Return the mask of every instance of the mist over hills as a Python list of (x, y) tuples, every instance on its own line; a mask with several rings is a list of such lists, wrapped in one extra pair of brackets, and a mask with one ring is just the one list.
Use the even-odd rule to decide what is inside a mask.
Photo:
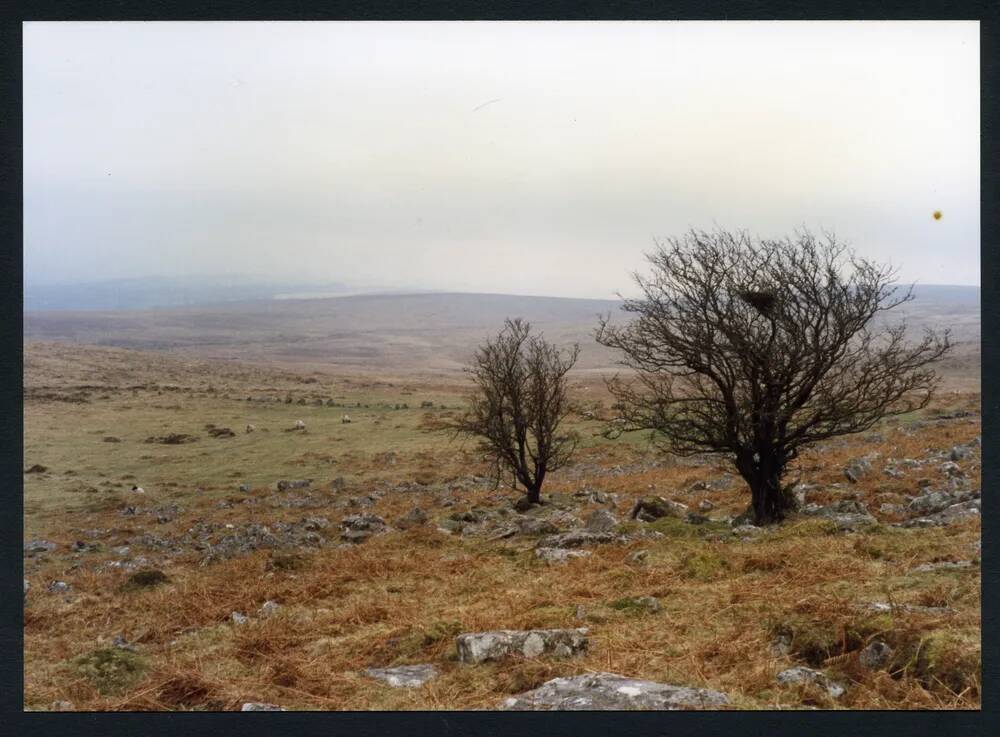
[[(524, 317), (550, 340), (562, 344), (577, 342), (583, 347), (578, 370), (606, 370), (615, 367), (615, 355), (593, 340), (598, 316), (611, 313), (614, 320), (625, 320), (620, 301), (494, 294), (448, 293), (408, 293), (404, 294), (368, 294), (322, 298), (244, 300), (207, 305), (138, 310), (26, 311), (23, 319), (25, 340), (67, 341), (136, 349), (192, 352), (204, 357), (318, 366), (409, 371), (458, 371), (483, 339), (497, 331), (506, 317)], [(954, 356), (978, 375), (980, 328), (979, 287), (918, 285), (913, 301), (889, 313), (893, 319), (905, 317), (911, 330), (950, 328), (958, 348)]]

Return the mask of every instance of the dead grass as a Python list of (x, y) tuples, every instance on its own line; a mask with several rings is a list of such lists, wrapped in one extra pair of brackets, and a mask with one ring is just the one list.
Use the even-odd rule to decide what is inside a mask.
[[(298, 378), (277, 374), (217, 375), (215, 396), (197, 389), (208, 377), (165, 366), (160, 384), (175, 383), (192, 388), (168, 393), (181, 410), (152, 410), (148, 400), (157, 390), (117, 391), (127, 374), (106, 376), (110, 399), (81, 404), (46, 402), (26, 404), (26, 465), (39, 461), (53, 471), (26, 477), (26, 535), (61, 543), (56, 553), (29, 561), (30, 590), (25, 615), (25, 706), (38, 709), (62, 698), (85, 710), (229, 710), (246, 701), (270, 701), (294, 709), (493, 709), (504, 698), (556, 677), (600, 670), (724, 691), (738, 708), (964, 709), (980, 707), (981, 675), (979, 567), (912, 575), (913, 566), (936, 560), (969, 560), (980, 531), (978, 519), (919, 531), (882, 526), (859, 534), (834, 534), (825, 521), (801, 517), (746, 542), (732, 537), (722, 524), (691, 525), (673, 518), (625, 527), (658, 531), (664, 537), (594, 548), (591, 557), (551, 566), (534, 558), (528, 539), (490, 541), (440, 533), (434, 521), (478, 507), (499, 508), (515, 495), (464, 483), (482, 467), (472, 452), (420, 427), (430, 410), (351, 409), (352, 425), (340, 425), (341, 408), (252, 405), (217, 395), (227, 390), (235, 397), (270, 385), (282, 393), (299, 388)], [(418, 505), (430, 514), (431, 523), (344, 549), (331, 545), (310, 551), (262, 550), (202, 567), (197, 550), (171, 556), (141, 547), (142, 534), (179, 535), (202, 519), (221, 526), (327, 517), (333, 525), (353, 509), (334, 506), (338, 501), (413, 480), (415, 491), (389, 491), (369, 510), (391, 521)], [(713, 517), (742, 512), (747, 497), (737, 480), (721, 490), (690, 491), (694, 481), (719, 479), (725, 467), (672, 461), (654, 465), (642, 441), (615, 444), (596, 440), (580, 452), (578, 469), (554, 474), (546, 491), (566, 495), (583, 488), (619, 495), (613, 511), (624, 521), (635, 498), (653, 492), (692, 506), (709, 498)], [(795, 473), (823, 488), (821, 502), (856, 496), (877, 516), (880, 495), (914, 496), (918, 478), (935, 474), (935, 467), (894, 480), (876, 473), (854, 486), (840, 472), (846, 460), (876, 450), (886, 457), (915, 457), (970, 440), (980, 432), (978, 417), (903, 432), (883, 428), (884, 443), (851, 438), (804, 455)], [(471, 631), (588, 626), (588, 654), (571, 660), (516, 660), (467, 667), (455, 661), (454, 634)], [(422, 394), (447, 400), (419, 381), (359, 391), (335, 377), (313, 384), (354, 401), (418, 404)], [(157, 449), (174, 462), (151, 465), (142, 438), (173, 432), (202, 433), (206, 421), (238, 428), (251, 421), (259, 432)], [(847, 695), (833, 703), (816, 693), (776, 685), (775, 674), (796, 664), (814, 665), (846, 681)], [(419, 689), (391, 689), (362, 675), (365, 667), (425, 662), (437, 663), (443, 675)], [(129, 572), (100, 568), (124, 543), (168, 578), (157, 586), (121, 593)], [(142, 667), (101, 690), (102, 652), (117, 633), (136, 646)], [(315, 510), (270, 505), (300, 493), (271, 491), (276, 478), (315, 478), (311, 491), (324, 505)], [(859, 650), (878, 637), (894, 647), (893, 661), (883, 670), (868, 672), (857, 664)], [(155, 506), (169, 501), (184, 507), (172, 522), (119, 514), (123, 504)], [(872, 616), (858, 606), (872, 601), (951, 608), (951, 614), (928, 615), (903, 609)], [(143, 501), (100, 483), (129, 474), (148, 491)], [(87, 530), (106, 530), (97, 552), (65, 553)], [(663, 608), (652, 615), (614, 604), (643, 596), (657, 596)], [(100, 489), (89, 495), (64, 490), (66, 469), (76, 474), (70, 481)], [(44, 586), (56, 578), (72, 584), (70, 597), (48, 594)], [(792, 653), (776, 656), (770, 643), (783, 634), (791, 639)], [(948, 397), (948, 408), (976, 406), (978, 396)], [(277, 433), (303, 415), (309, 433)], [(256, 614), (269, 599), (281, 606), (269, 619)], [(325, 488), (337, 476), (346, 479), (343, 492)], [(234, 610), (252, 618), (242, 626), (229, 619)], [(239, 479), (252, 484), (252, 493), (234, 493)], [(639, 549), (649, 552), (643, 565), (628, 560)], [(582, 517), (599, 505), (587, 503), (575, 512)], [(976, 483), (979, 466), (964, 464)], [(577, 606), (593, 616), (578, 620)], [(112, 432), (122, 443), (102, 442)]]

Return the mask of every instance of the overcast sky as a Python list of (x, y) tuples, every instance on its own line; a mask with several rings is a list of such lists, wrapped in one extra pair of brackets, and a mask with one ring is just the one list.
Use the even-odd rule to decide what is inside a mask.
[(928, 283), (979, 284), (979, 31), (977, 22), (735, 23), (91, 23), (25, 23), (24, 68), (25, 277), (31, 282), (162, 275), (251, 275), (396, 287), (600, 297), (624, 290), (656, 238), (716, 224), (777, 237), (801, 226), (831, 229), (862, 253), (900, 266), (902, 278)]

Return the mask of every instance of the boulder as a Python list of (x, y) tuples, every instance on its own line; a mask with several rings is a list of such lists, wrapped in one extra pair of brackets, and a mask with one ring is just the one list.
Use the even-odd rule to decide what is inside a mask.
[(263, 603), (258, 611), (259, 615), (263, 618), (267, 618), (274, 615), (281, 608), (279, 604), (272, 600), (268, 600)]
[(464, 663), (478, 663), (501, 659), (508, 656), (517, 655), (527, 658), (533, 658), (542, 655), (552, 655), (558, 657), (567, 657), (584, 653), (588, 647), (587, 628), (574, 629), (546, 629), (519, 631), (507, 630), (461, 634), (456, 639), (459, 660)]
[(946, 461), (938, 468), (941, 472), (949, 477), (957, 477), (964, 476), (964, 473), (959, 465), (952, 461)]
[(618, 519), (610, 512), (604, 509), (598, 509), (591, 513), (585, 521), (585, 530), (589, 532), (600, 533), (613, 533), (619, 523)]
[(245, 712), (254, 711), (286, 711), (286, 709), (275, 704), (259, 702), (247, 702), (242, 705), (241, 711)]
[(909, 573), (925, 573), (946, 570), (961, 570), (973, 567), (973, 562), (968, 560), (961, 560), (959, 561), (943, 561), (927, 563), (918, 566), (912, 569)]
[(706, 499), (702, 499), (698, 504), (697, 508), (701, 512), (706, 513), (712, 511), (714, 508), (714, 504), (710, 500)]
[(59, 594), (70, 592), (71, 585), (63, 581), (56, 580), (49, 583), (47, 589), (50, 593)]
[(364, 672), (367, 676), (383, 681), (393, 688), (414, 688), (419, 687), (439, 676), (439, 672), (433, 664), (421, 664), (419, 665), (407, 665), (385, 668), (368, 668)]
[(652, 521), (664, 517), (683, 517), (687, 512), (687, 506), (681, 503), (668, 500), (659, 496), (646, 496), (637, 500), (630, 514), (631, 518), (643, 521)]
[(500, 707), (504, 710), (586, 711), (667, 710), (702, 709), (728, 705), (730, 701), (726, 695), (712, 690), (687, 687), (631, 678), (611, 673), (590, 673), (577, 676), (552, 679), (536, 689), (506, 699)]
[(784, 685), (811, 684), (817, 686), (833, 698), (838, 698), (845, 693), (845, 686), (830, 679), (822, 672), (806, 667), (800, 666), (783, 671), (777, 675), (777, 682)]

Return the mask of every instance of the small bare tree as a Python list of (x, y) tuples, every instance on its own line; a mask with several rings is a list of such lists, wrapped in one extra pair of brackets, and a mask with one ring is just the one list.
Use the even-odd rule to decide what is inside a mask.
[(532, 336), (530, 324), (518, 318), (506, 320), (504, 329), (494, 338), (479, 347), (471, 366), (466, 369), (475, 384), (468, 409), (451, 427), (458, 433), (478, 438), (481, 450), (491, 459), (497, 485), (508, 474), (514, 489), (518, 482), (526, 489), (526, 503), (539, 503), (541, 487), (547, 474), (565, 465), (575, 449), (577, 441), (575, 433), (561, 433), (561, 425), (571, 410), (567, 392), (568, 385), (567, 374), (576, 362), (579, 352), (577, 344), (566, 354), (539, 336)]
[(782, 520), (794, 507), (793, 495), (781, 482), (787, 467), (803, 447), (827, 438), (867, 430), (882, 418), (927, 406), (938, 380), (928, 366), (950, 350), (947, 330), (941, 338), (929, 331), (915, 344), (905, 341), (905, 324), (886, 325), (881, 314), (912, 299), (912, 288), (897, 292), (894, 269), (854, 256), (831, 235), (821, 241), (806, 231), (786, 240), (756, 240), (743, 233), (693, 231), (680, 239), (670, 239), (647, 257), (653, 272), (651, 278), (633, 275), (643, 296), (625, 300), (623, 309), (638, 318), (623, 326), (612, 326), (608, 315), (597, 330), (597, 342), (622, 351), (621, 364), (635, 370), (634, 380), (615, 378), (608, 383), (622, 413), (615, 431), (651, 429), (665, 449), (676, 454), (716, 453), (728, 456), (751, 490), (753, 518), (758, 525)]

